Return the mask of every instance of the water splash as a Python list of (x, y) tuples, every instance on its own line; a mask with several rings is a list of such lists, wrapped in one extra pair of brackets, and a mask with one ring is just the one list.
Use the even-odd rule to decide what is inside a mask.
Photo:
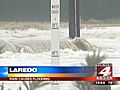
[[(2, 53), (6, 51), (10, 51), (16, 53), (37, 53), (50, 51), (51, 47), (51, 41), (49, 40), (36, 40), (20, 39), (19, 41), (17, 40), (1, 40), (0, 43), (1, 41), (0, 46), (0, 52)], [(60, 42), (60, 49), (64, 50), (65, 49), (70, 49), (74, 51), (84, 50), (85, 51), (90, 51), (98, 48), (96, 46), (91, 44), (86, 40), (82, 38), (76, 38), (72, 40), (68, 39), (61, 39)]]

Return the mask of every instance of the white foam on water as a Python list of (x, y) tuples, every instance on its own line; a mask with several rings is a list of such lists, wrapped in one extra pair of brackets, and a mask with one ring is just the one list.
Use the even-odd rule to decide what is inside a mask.
[[(120, 27), (108, 27), (104, 28), (100, 28), (86, 29), (81, 29), (82, 38), (84, 38), (93, 44), (100, 47), (102, 51), (101, 53), (107, 55), (108, 57), (107, 59), (102, 62), (104, 63), (112, 63), (113, 65), (113, 75), (115, 76), (119, 76), (120, 74), (120, 67), (119, 69), (120, 61), (119, 63), (120, 57), (120, 40)], [(51, 64), (51, 52), (49, 51), (44, 51), (40, 53), (15, 53), (10, 51), (6, 51), (6, 52), (0, 54), (0, 66), (18, 66), (16, 65), (29, 66), (50, 66)], [(32, 41), (36, 40), (37, 43), (39, 39), (40, 40), (44, 42), (47, 40), (50, 40), (50, 36), (51, 32), (50, 30), (42, 30), (30, 29), (28, 30), (24, 30), (22, 31), (18, 30), (14, 31), (10, 30), (0, 30), (0, 40), (7, 40), (11, 42), (15, 41), (18, 42), (22, 41), (23, 40), (25, 42), (30, 40)], [(87, 54), (92, 54), (92, 52), (85, 51), (79, 50), (75, 51), (69, 48), (64, 49), (60, 50), (60, 65), (63, 66), (77, 66), (85, 64), (86, 66), (85, 58)], [(10, 81), (5, 83), (5, 90), (6, 90), (10, 88), (12, 90), (17, 90), (20, 85), (21, 85), (22, 89), (25, 90), (26, 90), (24, 86), (23, 86), (21, 82), (10, 82)], [(66, 90), (74, 90), (74, 89), (71, 82), (60, 82), (61, 84), (60, 83), (61, 90), (65, 89)], [(67, 39), (68, 37), (68, 29), (61, 29), (61, 39), (63, 38)], [(41, 88), (41, 90), (50, 90), (50, 85)], [(118, 90), (118, 89), (120, 86), (119, 85), (117, 86), (112, 86), (112, 90)], [(40, 47), (39, 44), (35, 44), (37, 45), (33, 47)], [(29, 43), (27, 44), (33, 44), (31, 43), (33, 42)], [(47, 43), (46, 41), (45, 45)], [(23, 45), (24, 47), (24, 42)], [(42, 49), (42, 46), (41, 47)]]

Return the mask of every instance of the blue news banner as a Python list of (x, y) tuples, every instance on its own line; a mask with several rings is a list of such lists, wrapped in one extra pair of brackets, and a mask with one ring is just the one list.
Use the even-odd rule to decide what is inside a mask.
[(88, 80), (86, 79), (90, 80), (88, 79), (92, 80), (92, 79), (88, 77), (92, 77), (95, 72), (95, 67), (93, 66), (0, 66), (0, 80), (9, 81), (15, 81), (30, 80), (50, 80), (55, 81), (53, 80), (64, 81), (79, 80)]

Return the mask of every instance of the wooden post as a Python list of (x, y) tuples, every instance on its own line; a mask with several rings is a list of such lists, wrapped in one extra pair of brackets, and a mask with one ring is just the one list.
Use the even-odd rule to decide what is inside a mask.
[(76, 35), (75, 28), (75, 0), (69, 0), (69, 37), (73, 39), (73, 37), (74, 39)]
[(79, 12), (79, 0), (69, 0), (69, 37), (73, 39), (73, 38), (78, 37), (80, 37), (80, 22), (79, 15), (80, 17)]
[(76, 30), (77, 34), (76, 32), (76, 37), (80, 37), (80, 20), (79, 7), (79, 0), (76, 0)]

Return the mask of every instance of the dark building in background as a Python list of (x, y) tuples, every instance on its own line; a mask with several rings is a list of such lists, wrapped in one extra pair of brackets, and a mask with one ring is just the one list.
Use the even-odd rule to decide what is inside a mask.
[[(0, 0), (0, 21), (50, 21), (50, 0)], [(93, 19), (99, 19), (101, 20), (115, 18), (117, 19), (120, 18), (120, 0), (80, 0), (80, 14), (82, 17), (82, 19), (87, 20), (92, 18)], [(68, 21), (69, 17), (69, 11), (68, 0), (61, 0), (61, 21)]]

